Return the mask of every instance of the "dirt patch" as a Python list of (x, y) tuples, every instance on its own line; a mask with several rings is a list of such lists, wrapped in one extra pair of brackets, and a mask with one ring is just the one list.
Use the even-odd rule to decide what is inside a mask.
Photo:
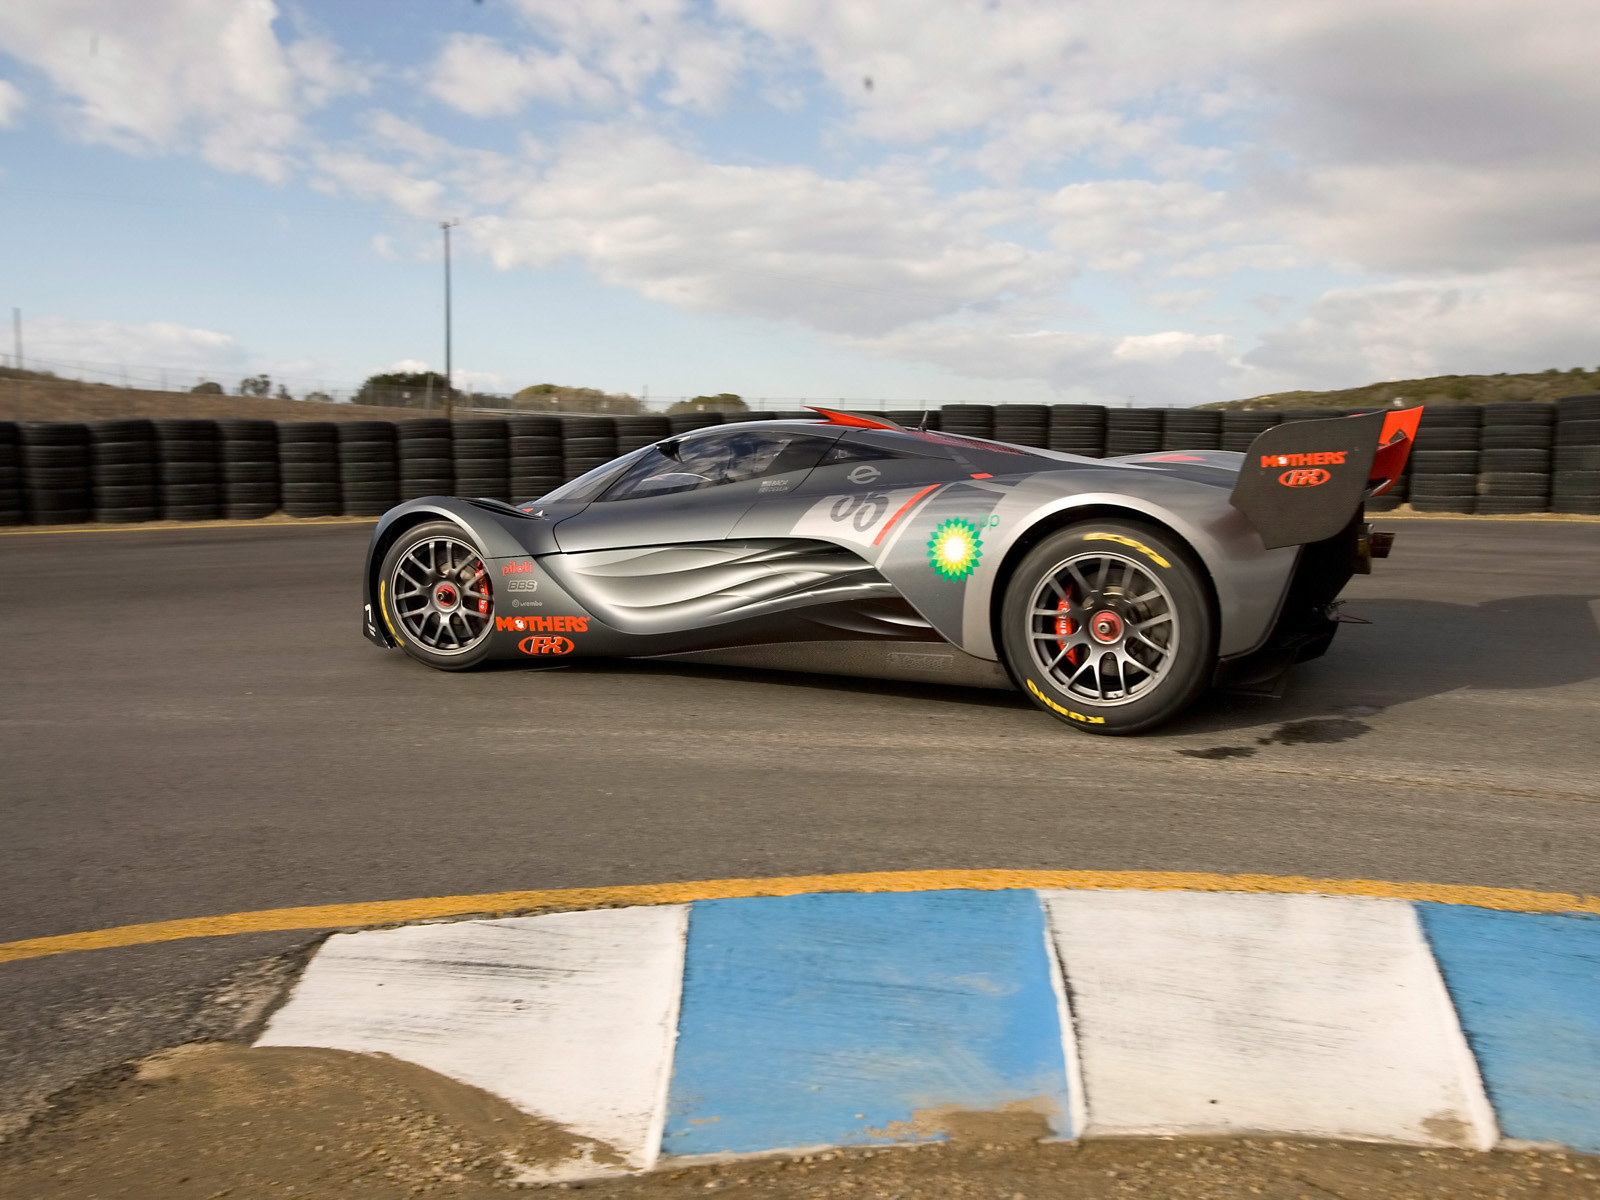
[(1223, 1200), (1261, 1196), (1269, 1200), (1591, 1200), (1600, 1195), (1600, 1158), (1539, 1151), (1490, 1153), (1286, 1140), (1107, 1139), (1080, 1144), (1041, 1143), (1045, 1119), (1026, 1104), (998, 1114), (932, 1110), (917, 1115), (918, 1130), (949, 1132), (948, 1142), (690, 1166), (668, 1164), (646, 1175), (550, 1184), (535, 1183), (537, 1173), (615, 1163), (608, 1149), (521, 1113), (496, 1097), (386, 1056), (300, 1048), (247, 1048), (216, 1043), (180, 1047), (132, 1064), (91, 1101), (34, 1130), (0, 1158), (0, 1195), (31, 1200), (243, 1200), (296, 1197), (406, 1200), (418, 1194), (484, 1200), (532, 1187), (578, 1188), (617, 1200), (719, 1193), (766, 1200)]
[(207, 1042), (161, 1052), (110, 1078), (100, 1097), (81, 1097), (73, 1110), (34, 1128), (0, 1159), (0, 1195), (35, 1200), (87, 1199), (154, 1200), (302, 1196), (368, 1198), (402, 1197), (432, 1190), (494, 1192), (536, 1175), (560, 1175), (564, 1166), (585, 1164), (584, 1174), (619, 1161), (610, 1149), (523, 1114), (497, 1097), (388, 1056), (294, 1047), (251, 1048)]

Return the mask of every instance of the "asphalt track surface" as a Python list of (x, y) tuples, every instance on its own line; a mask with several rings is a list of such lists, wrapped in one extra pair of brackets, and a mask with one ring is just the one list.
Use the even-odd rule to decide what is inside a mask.
[[(1078, 735), (1011, 694), (713, 669), (614, 664), (444, 675), (369, 645), (358, 635), (357, 584), (367, 525), (0, 536), (7, 588), (0, 604), (0, 941), (244, 910), (500, 891), (753, 876), (941, 868), (1159, 870), (1325, 876), (1600, 893), (1600, 523), (1399, 521), (1395, 556), (1347, 589), (1347, 612), (1373, 622), (1344, 628), (1327, 658), (1300, 668), (1282, 699), (1213, 698), (1178, 725), (1125, 740)], [(169, 943), (0, 963), (0, 1133), (56, 1088), (157, 1047), (243, 1027), (312, 936), (294, 931)]]

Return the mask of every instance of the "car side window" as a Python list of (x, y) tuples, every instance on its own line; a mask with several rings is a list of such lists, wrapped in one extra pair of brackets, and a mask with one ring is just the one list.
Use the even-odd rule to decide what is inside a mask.
[(858, 442), (844, 438), (831, 447), (822, 459), (822, 465), (826, 466), (838, 463), (876, 461), (894, 457), (893, 452), (887, 448)]
[(797, 432), (744, 430), (740, 429), (669, 440), (650, 449), (603, 494), (601, 501), (627, 500), (698, 490), (814, 467), (834, 439)]
[(908, 440), (903, 435), (893, 445), (873, 440), (871, 435), (847, 435), (832, 446), (823, 458), (821, 465), (826, 466), (845, 463), (882, 461), (896, 459), (948, 459), (950, 455), (945, 447), (935, 444), (913, 446), (905, 444)]

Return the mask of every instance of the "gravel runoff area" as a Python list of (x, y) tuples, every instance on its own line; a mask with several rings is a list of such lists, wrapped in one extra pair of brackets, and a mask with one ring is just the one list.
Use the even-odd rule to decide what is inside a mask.
[(1266, 1198), (1270, 1200), (1496, 1200), (1592, 1198), (1600, 1194), (1600, 1158), (1538, 1149), (1486, 1153), (1292, 1140), (1105, 1139), (1079, 1143), (1040, 1143), (1044, 1121), (1036, 1114), (949, 1114), (941, 1121), (951, 1140), (910, 1147), (846, 1150), (691, 1166), (666, 1165), (648, 1174), (564, 1184), (535, 1182), (541, 1166), (579, 1157), (605, 1164), (608, 1151), (522, 1113), (497, 1097), (386, 1056), (302, 1048), (253, 1048), (212, 1042), (163, 1051), (81, 1086), (57, 1111), (0, 1153), (0, 1195), (25, 1200), (244, 1200), (287, 1197), (393, 1200), (425, 1194), (473, 1200), (533, 1189), (586, 1190), (601, 1198), (720, 1194), (790, 1200), (805, 1198), (1047, 1200)]

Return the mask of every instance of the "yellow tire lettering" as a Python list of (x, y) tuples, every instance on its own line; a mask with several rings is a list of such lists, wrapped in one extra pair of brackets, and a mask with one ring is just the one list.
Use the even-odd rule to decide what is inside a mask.
[(1053, 711), (1071, 720), (1082, 723), (1097, 724), (1105, 724), (1105, 717), (1091, 716), (1079, 713), (1064, 707), (1042, 693), (1035, 683), (1029, 678), (1027, 685), (1030, 691), (1036, 698)]
[(1164, 568), (1170, 568), (1172, 563), (1149, 547), (1134, 539), (1118, 534), (1102, 532), (1095, 532), (1085, 535), (1085, 540), (1098, 540), (1115, 542), (1135, 549), (1143, 553), (1160, 566)]
[(405, 643), (395, 628), (386, 601), (386, 581), (380, 579), (380, 588), (379, 592), (380, 608), (386, 627), (399, 645), (404, 647)]

